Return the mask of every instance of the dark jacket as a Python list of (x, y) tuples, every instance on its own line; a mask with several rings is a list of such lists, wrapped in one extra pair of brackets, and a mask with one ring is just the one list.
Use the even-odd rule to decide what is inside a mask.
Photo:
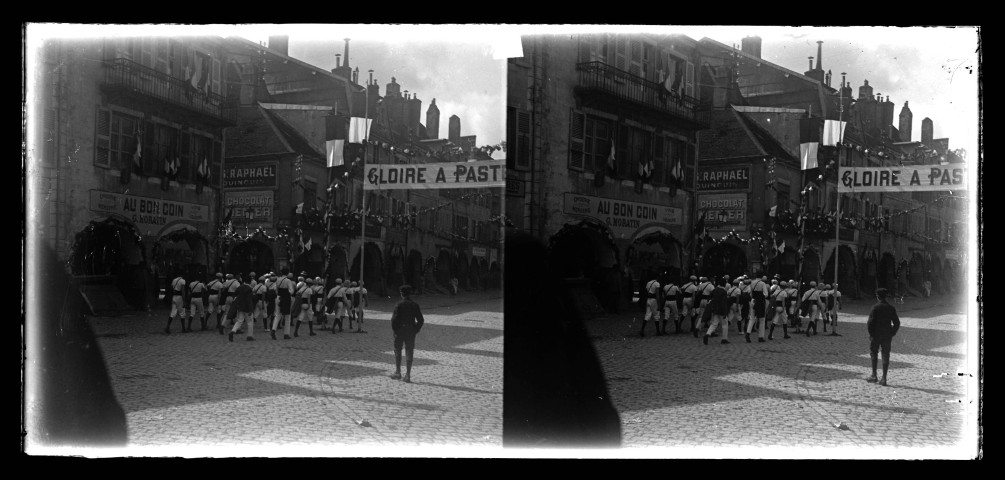
[(729, 312), (729, 305), (726, 290), (720, 286), (718, 286), (711, 292), (709, 306), (713, 314), (723, 316), (727, 315)]
[(404, 299), (396, 305), (391, 317), (392, 331), (396, 334), (417, 334), (424, 324), (424, 319), (418, 305), (410, 299)]
[(238, 312), (252, 312), (254, 308), (253, 295), (252, 289), (249, 284), (243, 283), (237, 289), (235, 293), (235, 299), (232, 305)]
[(881, 339), (886, 339), (891, 338), (898, 332), (900, 325), (900, 321), (895, 308), (885, 301), (881, 301), (872, 308), (867, 321), (867, 327), (870, 337)]

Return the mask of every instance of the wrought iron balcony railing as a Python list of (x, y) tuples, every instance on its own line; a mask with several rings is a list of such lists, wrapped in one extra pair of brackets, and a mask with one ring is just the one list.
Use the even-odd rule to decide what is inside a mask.
[(667, 90), (662, 83), (647, 80), (602, 62), (586, 62), (577, 64), (579, 75), (579, 89), (586, 91), (597, 91), (677, 118), (690, 123), (697, 128), (707, 128), (710, 124), (711, 109), (709, 104), (700, 102), (694, 97), (678, 94)]
[(178, 106), (231, 123), (236, 123), (236, 110), (228, 107), (224, 96), (196, 88), (188, 82), (126, 59), (113, 59), (105, 61), (105, 86), (111, 88), (120, 88), (146, 95), (167, 103)]

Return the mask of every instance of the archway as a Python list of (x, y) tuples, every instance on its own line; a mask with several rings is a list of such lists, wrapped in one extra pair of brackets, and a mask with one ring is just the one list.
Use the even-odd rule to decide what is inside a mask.
[(787, 246), (781, 254), (776, 256), (768, 262), (766, 270), (766, 275), (772, 277), (777, 274), (787, 280), (793, 280), (797, 278), (798, 274), (798, 254), (795, 248)]
[[(867, 296), (871, 296), (877, 287), (878, 266), (874, 250), (870, 250), (865, 254), (861, 264), (858, 289), (860, 294)], [(842, 290), (848, 287), (842, 286)]]
[(909, 266), (908, 277), (908, 282), (911, 288), (919, 292), (923, 291), (923, 287), (925, 268), (925, 263), (923, 255), (919, 252), (914, 252), (912, 255)]
[(682, 275), (682, 248), (680, 243), (670, 232), (660, 228), (638, 236), (626, 250), (626, 261), (634, 278), (640, 278), (646, 270), (656, 271), (657, 277), (665, 281), (679, 282)]
[(892, 292), (896, 290), (897, 272), (897, 267), (895, 259), (891, 253), (887, 252), (882, 255), (879, 264), (877, 279), (878, 286), (881, 288), (886, 288)]
[(478, 261), (478, 257), (471, 257), (470, 264), (468, 269), (469, 287), (475, 290), (484, 289), (482, 278), (483, 274)]
[(437, 283), (445, 287), (449, 288), (450, 280), (453, 276), (452, 256), (449, 250), (445, 249), (440, 249), (435, 265), (435, 277)]
[(500, 266), (498, 262), (492, 262), (489, 267), (488, 271), (489, 275), (488, 274), (490, 288), (500, 288), (502, 285), (502, 274)]
[(716, 278), (726, 275), (735, 278), (747, 271), (747, 260), (745, 252), (739, 246), (726, 242), (721, 242), (712, 246), (702, 255), (700, 271), (702, 275), (711, 278)]
[(197, 230), (180, 224), (176, 229), (167, 231), (156, 242), (154, 259), (160, 279), (157, 283), (164, 292), (164, 305), (170, 305), (171, 297), (166, 291), (172, 279), (178, 275), (182, 275), (188, 282), (196, 278), (207, 279), (209, 274), (208, 255), (208, 241)]
[(457, 256), (454, 263), (456, 272), (455, 276), (458, 280), (459, 288), (464, 289), (469, 289), (468, 275), (469, 265), (466, 254), (462, 252), (458, 252)]
[[(841, 245), (838, 256), (839, 263), (838, 278), (839, 289), (843, 295), (849, 295), (858, 299), (858, 286), (854, 280), (858, 277), (855, 256), (851, 248), (845, 245)], [(828, 260), (822, 279), (824, 283), (830, 284), (834, 282), (834, 254), (832, 253)]]
[[(256, 240), (248, 240), (239, 243), (231, 248), (228, 260), (226, 273), (241, 274), (247, 279), (247, 275), (254, 271), (258, 276), (274, 270), (274, 256), (272, 250), (268, 245)], [(297, 262), (295, 273), (299, 274), (303, 269), (303, 259), (305, 255), (301, 255)]]
[(807, 248), (802, 259), (802, 268), (800, 276), (800, 282), (807, 285), (812, 281), (820, 281), (820, 261), (818, 252), (812, 248)]
[(328, 273), (325, 279), (325, 286), (334, 286), (335, 279), (343, 279), (347, 278), (348, 268), (347, 256), (345, 250), (339, 246), (332, 246), (330, 248)]
[(628, 295), (627, 302), (631, 301), (631, 278), (622, 276), (618, 260), (619, 253), (611, 233), (605, 225), (592, 221), (584, 220), (576, 224), (567, 224), (550, 238), (548, 250), (550, 267), (553, 271), (562, 277), (570, 288), (592, 293), (602, 308), (609, 312), (617, 312), (622, 302)]
[[(364, 266), (365, 270), (364, 280), (367, 290), (378, 295), (386, 295), (386, 286), (384, 280), (384, 267), (380, 249), (377, 245), (367, 242), (365, 245), (365, 259)], [(350, 272), (350, 278), (358, 280), (360, 269), (360, 256), (358, 251), (354, 258)]]
[(154, 298), (156, 291), (153, 287), (153, 279), (148, 266), (142, 238), (134, 226), (127, 221), (111, 217), (101, 221), (91, 221), (86, 227), (76, 234), (69, 257), (70, 272), (76, 276), (91, 277), (91, 281), (115, 286), (122, 295), (122, 299), (133, 309), (144, 309)]
[(421, 282), (423, 271), (423, 265), (422, 256), (420, 252), (414, 249), (409, 252), (406, 263), (405, 278), (406, 283), (418, 288)]
[(403, 248), (399, 246), (395, 246), (388, 249), (387, 270), (387, 288), (395, 292), (401, 285), (405, 283), (405, 260)]

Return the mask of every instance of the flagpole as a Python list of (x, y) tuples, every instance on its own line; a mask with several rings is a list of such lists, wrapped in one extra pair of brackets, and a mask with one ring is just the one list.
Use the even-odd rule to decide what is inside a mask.
[[(836, 197), (837, 201), (835, 207), (835, 225), (834, 278), (834, 285), (838, 285), (839, 271), (840, 233), (840, 191), (839, 187), (840, 183), (840, 173), (841, 154), (843, 142), (843, 88), (843, 84), (839, 90), (839, 110), (838, 133), (837, 147), (838, 147), (837, 163), (838, 169), (837, 169), (835, 189), (838, 190)], [(836, 331), (836, 315), (832, 320), (832, 332), (829, 336), (840, 336)], [(837, 291), (836, 286), (832, 293), (832, 295)], [(837, 303), (836, 297), (832, 302)]]
[(368, 147), (368, 135), (369, 131), (368, 118), (368, 110), (369, 104), (368, 100), (369, 88), (365, 88), (365, 115), (363, 121), (364, 134), (363, 145), (362, 168), (363, 174), (362, 178), (363, 194), (361, 224), (361, 241), (360, 262), (359, 281), (361, 285), (364, 279), (365, 245), (365, 228), (367, 211), (366, 206), (367, 193), (365, 188), (366, 178), (366, 159)]

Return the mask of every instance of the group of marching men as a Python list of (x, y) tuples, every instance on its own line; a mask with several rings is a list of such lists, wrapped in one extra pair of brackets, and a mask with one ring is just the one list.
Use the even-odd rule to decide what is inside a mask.
[[(298, 337), (301, 324), (306, 322), (311, 336), (316, 335), (313, 327), (316, 322), (321, 330), (330, 329), (332, 333), (342, 332), (345, 319), (351, 332), (356, 322), (356, 333), (363, 333), (364, 307), (368, 306), (367, 291), (361, 282), (339, 279), (326, 292), (325, 283), (320, 277), (308, 278), (304, 272), (297, 278), (286, 268), (280, 276), (273, 272), (257, 277), (253, 271), (246, 279), (240, 274), (217, 274), (208, 284), (198, 279), (188, 281), (179, 274), (170, 283), (172, 306), (164, 332), (170, 335), (173, 318), (178, 317), (182, 327), (182, 333), (193, 331), (192, 322), (198, 316), (201, 331), (207, 330), (209, 317), (216, 313), (216, 328), (221, 335), (233, 323), (228, 337), (231, 342), (235, 333), (243, 333), (242, 324), (247, 323), (247, 341), (254, 341), (254, 326), (259, 320), (275, 341), (277, 329), (283, 328), (283, 339), (291, 339), (291, 324), (293, 328), (293, 337)], [(184, 318), (189, 311), (187, 323)]]
[[(666, 335), (668, 322), (673, 321), (676, 333), (681, 333), (682, 320), (687, 320), (695, 337), (708, 325), (702, 340), (707, 346), (709, 338), (718, 336), (717, 329), (722, 331), (722, 344), (727, 344), (730, 327), (735, 324), (738, 333), (744, 333), (746, 342), (751, 343), (751, 334), (756, 323), (758, 330), (758, 342), (765, 342), (765, 320), (771, 320), (767, 340), (773, 340), (774, 328), (781, 326), (785, 340), (790, 338), (788, 328), (795, 328), (797, 333), (801, 332), (803, 318), (807, 319), (806, 336), (816, 335), (818, 322), (823, 320), (823, 331), (827, 332), (828, 323), (836, 329), (841, 298), (837, 284), (824, 284), (811, 281), (807, 290), (800, 296), (800, 284), (794, 280), (784, 281), (777, 275), (769, 282), (766, 276), (758, 278), (744, 275), (730, 281), (728, 274), (710, 281), (707, 277), (691, 276), (689, 282), (681, 286), (668, 281), (661, 285), (658, 279), (651, 279), (646, 283), (647, 305), (639, 336), (644, 337), (647, 323), (652, 318), (658, 335)], [(662, 329), (660, 320), (662, 304)]]

